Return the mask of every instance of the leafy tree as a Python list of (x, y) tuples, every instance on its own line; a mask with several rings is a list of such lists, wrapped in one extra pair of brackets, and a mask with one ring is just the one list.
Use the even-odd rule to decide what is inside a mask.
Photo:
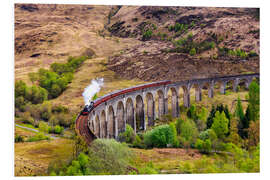
[(27, 87), (26, 83), (21, 80), (17, 81), (15, 83), (15, 98), (19, 97), (20, 96), (25, 97)]
[(213, 106), (207, 119), (207, 129), (210, 128), (211, 128), (213, 121), (213, 119), (215, 116), (216, 111), (219, 111), (220, 113), (224, 112), (226, 116), (227, 119), (229, 120), (228, 125), (228, 129), (230, 129), (230, 123), (231, 115), (228, 109), (228, 108), (227, 104), (224, 108), (223, 104), (219, 104), (221, 105), (217, 105), (216, 108)]
[(200, 113), (198, 113), (197, 118), (197, 120), (195, 120), (198, 130), (201, 131), (205, 130), (206, 126), (206, 124), (208, 112), (206, 108), (202, 107)]
[(179, 145), (179, 143), (177, 139), (177, 132), (176, 127), (174, 123), (170, 123), (170, 127), (173, 134), (173, 144), (172, 142), (173, 147), (178, 147)]
[(188, 117), (196, 121), (198, 117), (197, 118), (196, 105), (192, 104), (190, 108), (188, 109), (187, 114)]
[(238, 134), (243, 138), (247, 137), (247, 135), (246, 128), (249, 128), (247, 127), (243, 127), (249, 124), (247, 123), (246, 122), (246, 118), (245, 118), (241, 102), (240, 98), (238, 97), (237, 103), (235, 111), (235, 115), (238, 120), (239, 124), (238, 122)]
[(216, 111), (216, 107), (215, 109), (214, 105), (212, 105), (212, 108), (209, 115), (207, 119), (207, 129), (211, 128), (213, 122), (213, 118), (214, 118)]
[(34, 125), (34, 121), (35, 122), (33, 118), (32, 118), (30, 113), (28, 112), (24, 112), (21, 117), (21, 121), (24, 123), (30, 124)]
[(126, 126), (126, 130), (123, 132), (119, 134), (119, 139), (121, 142), (132, 143), (133, 143), (133, 142), (135, 139), (135, 134), (133, 129), (128, 123)]
[(224, 112), (220, 113), (218, 110), (215, 114), (215, 116), (213, 120), (214, 121), (211, 127), (215, 132), (216, 133), (217, 137), (223, 139), (228, 132), (229, 131), (228, 126), (229, 121), (226, 117)]
[(124, 174), (129, 163), (132, 157), (132, 153), (128, 148), (127, 146), (118, 142), (117, 142), (113, 139), (95, 139), (97, 140), (93, 141), (89, 149), (89, 163), (87, 164), (88, 172), (92, 174)]
[(254, 81), (250, 84), (249, 89), (248, 99), (250, 110), (249, 108), (250, 113), (249, 111), (250, 120), (255, 121), (259, 119), (260, 98), (260, 89), (258, 84)]
[(144, 144), (148, 147), (167, 147), (168, 143), (169, 144), (173, 145), (176, 137), (175, 136), (175, 132), (172, 128), (171, 126), (167, 125), (160, 125), (162, 126), (158, 126), (151, 130), (146, 132), (144, 135)]
[(179, 117), (176, 121), (175, 125), (177, 133), (177, 135), (180, 135), (181, 129), (181, 125), (184, 121), (184, 120), (180, 118)]
[(26, 103), (24, 100), (24, 97), (22, 96), (20, 96), (16, 98), (15, 101), (15, 107), (21, 109), (19, 110), (23, 110)]
[(257, 146), (259, 144), (260, 140), (260, 123), (258, 119), (257, 121), (253, 122), (255, 121), (251, 121), (250, 126), (248, 129), (248, 141), (249, 147), (253, 146)]
[(42, 121), (40, 121), (38, 126), (40, 131), (42, 131), (46, 133), (50, 132), (49, 131), (49, 127), (48, 124)]
[(195, 123), (191, 120), (185, 120), (187, 121), (183, 121), (182, 125), (181, 123), (180, 132), (180, 144), (183, 144), (181, 145), (187, 148), (194, 145), (197, 137), (198, 135), (198, 131)]
[(196, 49), (194, 48), (192, 48), (189, 52), (190, 55), (193, 56), (196, 54)]
[(27, 100), (34, 104), (38, 104), (43, 102), (43, 101), (47, 100), (48, 96), (48, 94), (47, 90), (39, 86), (34, 85), (31, 87), (27, 88), (27, 89), (25, 97)]
[(142, 40), (144, 41), (149, 40), (152, 36), (152, 32), (153, 34), (152, 30), (148, 29), (150, 30), (148, 30), (143, 33)]

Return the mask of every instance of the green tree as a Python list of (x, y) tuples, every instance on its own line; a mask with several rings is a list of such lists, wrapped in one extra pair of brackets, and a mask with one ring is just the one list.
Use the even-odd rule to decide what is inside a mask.
[(147, 147), (167, 147), (168, 144), (174, 145), (175, 137), (175, 132), (171, 126), (169, 125), (160, 125), (162, 126), (158, 126), (151, 130), (146, 132), (144, 135), (144, 142)]
[(223, 112), (225, 113), (227, 119), (229, 120), (228, 127), (230, 130), (230, 123), (231, 115), (228, 109), (228, 108), (227, 104), (224, 108), (223, 104), (219, 104), (219, 106), (218, 104), (215, 108), (212, 104), (212, 108), (210, 113), (207, 119), (207, 129), (210, 128), (211, 128), (213, 121), (213, 119), (215, 116), (216, 111), (219, 111), (220, 113)]
[(135, 134), (133, 128), (128, 124), (127, 123), (125, 131), (119, 134), (119, 139), (121, 142), (132, 143), (133, 143), (133, 142), (135, 139)]
[(21, 80), (17, 81), (15, 83), (15, 98), (19, 97), (20, 96), (25, 97), (26, 91), (27, 86), (26, 83)]
[(130, 161), (132, 157), (132, 153), (127, 146), (118, 142), (113, 139), (95, 139), (97, 140), (93, 141), (89, 149), (89, 162), (87, 165), (87, 167), (92, 174), (123, 174), (125, 173)]
[(190, 108), (189, 108), (187, 112), (187, 116), (195, 121), (196, 121), (198, 117), (197, 118), (196, 105), (194, 104), (192, 104)]
[(215, 114), (215, 116), (213, 120), (214, 121), (211, 127), (211, 129), (213, 129), (217, 136), (219, 138), (223, 139), (228, 132), (229, 131), (228, 126), (229, 121), (226, 117), (224, 112), (220, 113), (218, 110)]
[[(238, 120), (238, 122), (239, 122), (237, 127), (238, 129), (238, 134), (243, 138), (247, 138), (247, 129), (249, 126), (249, 120), (245, 117), (242, 106), (240, 98), (238, 96), (237, 105), (235, 111), (235, 115)], [(249, 110), (249, 107), (248, 108)]]
[(249, 110), (250, 112), (249, 117), (250, 115), (250, 120), (255, 121), (259, 119), (259, 113), (260, 109), (259, 111), (260, 105), (260, 89), (258, 84), (254, 81), (250, 84), (249, 88), (248, 99), (250, 109)]
[(196, 54), (196, 49), (194, 48), (192, 48), (189, 52), (190, 55), (193, 56)]
[(182, 125), (181, 123), (180, 132), (180, 144), (186, 148), (187, 148), (195, 144), (196, 140), (196, 139), (198, 136), (198, 131), (195, 123), (193, 122), (195, 121), (189, 120), (185, 120), (187, 121), (183, 121)]
[(39, 86), (34, 85), (28, 88), (27, 89), (25, 98), (29, 101), (34, 104), (38, 104), (43, 102), (44, 101), (48, 99), (48, 94), (47, 90)]

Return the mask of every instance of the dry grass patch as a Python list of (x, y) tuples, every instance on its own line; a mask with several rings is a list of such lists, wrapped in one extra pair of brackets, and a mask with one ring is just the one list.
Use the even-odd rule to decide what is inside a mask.
[(50, 161), (55, 160), (66, 160), (70, 158), (72, 154), (72, 146), (73, 142), (72, 140), (59, 138), (59, 139), (49, 141), (43, 140), (44, 141), (33, 142), (15, 143), (15, 176), (19, 176), (40, 175), (45, 175)]

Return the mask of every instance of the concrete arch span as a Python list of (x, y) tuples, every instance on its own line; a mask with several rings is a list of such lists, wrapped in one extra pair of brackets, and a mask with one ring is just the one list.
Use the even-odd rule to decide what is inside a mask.
[(129, 124), (135, 131), (136, 127), (134, 115), (134, 104), (132, 99), (130, 98), (128, 98), (126, 102), (126, 117), (127, 121), (126, 119), (127, 124)]
[(136, 129), (137, 131), (144, 130), (145, 130), (145, 119), (144, 115), (145, 117), (144, 112), (144, 103), (143, 99), (141, 95), (137, 95), (136, 98), (136, 120), (135, 118), (136, 124)]

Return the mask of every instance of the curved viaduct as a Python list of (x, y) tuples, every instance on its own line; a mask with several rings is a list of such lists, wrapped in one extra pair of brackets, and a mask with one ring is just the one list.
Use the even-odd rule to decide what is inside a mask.
[[(85, 138), (87, 143), (90, 144), (93, 139), (98, 138), (117, 138), (119, 134), (125, 130), (126, 124), (129, 124), (133, 128), (135, 132), (141, 130), (145, 130), (149, 127), (155, 125), (155, 118), (161, 118), (163, 115), (168, 114), (168, 106), (170, 106), (171, 112), (173, 117), (179, 117), (180, 113), (179, 104), (179, 94), (181, 88), (183, 91), (183, 102), (185, 107), (190, 107), (190, 92), (191, 88), (195, 88), (195, 101), (202, 101), (202, 89), (207, 87), (208, 97), (213, 98), (214, 96), (214, 89), (215, 85), (219, 84), (220, 92), (221, 94), (225, 94), (227, 84), (231, 81), (234, 91), (237, 91), (237, 88), (240, 82), (245, 84), (246, 89), (254, 78), (259, 78), (259, 74), (251, 74), (227, 76), (201, 79), (195, 79), (177, 82), (166, 81), (162, 81), (145, 84), (113, 92), (99, 98), (94, 101), (95, 106), (88, 116), (83, 116), (79, 115), (76, 120), (76, 130)], [(170, 97), (170, 103), (167, 102)]]

